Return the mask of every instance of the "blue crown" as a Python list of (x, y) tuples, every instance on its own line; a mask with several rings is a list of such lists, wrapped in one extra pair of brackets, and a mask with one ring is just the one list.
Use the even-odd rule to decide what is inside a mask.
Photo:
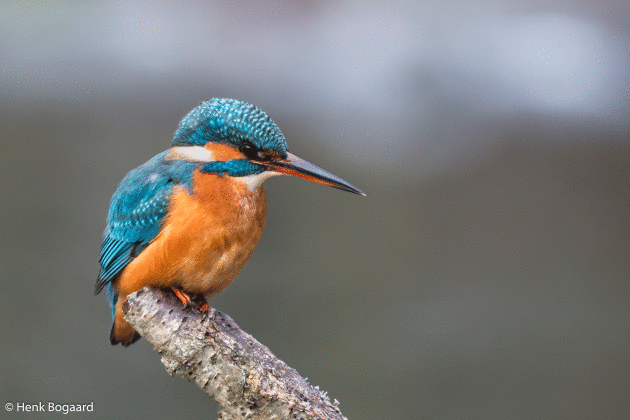
[(173, 139), (172, 146), (184, 146), (203, 145), (209, 142), (225, 142), (238, 147), (249, 142), (261, 150), (278, 152), (283, 159), (287, 157), (287, 148), (284, 136), (277, 126), (266, 113), (251, 104), (228, 98), (214, 98), (209, 101), (205, 101), (188, 113), (181, 121)]

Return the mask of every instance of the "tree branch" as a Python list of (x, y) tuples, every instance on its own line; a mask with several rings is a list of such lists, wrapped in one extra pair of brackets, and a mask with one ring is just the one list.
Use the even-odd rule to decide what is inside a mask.
[(162, 357), (162, 361), (170, 375), (175, 373), (194, 382), (220, 404), (219, 418), (224, 420), (247, 419), (296, 419), (347, 420), (338, 409), (338, 402), (331, 403), (325, 392), (313, 387), (293, 369), (272, 354), (268, 348), (240, 329), (230, 317), (212, 308), (204, 317), (196, 307), (185, 309), (173, 294), (146, 287), (128, 296), (123, 308), (126, 321), (147, 340)]

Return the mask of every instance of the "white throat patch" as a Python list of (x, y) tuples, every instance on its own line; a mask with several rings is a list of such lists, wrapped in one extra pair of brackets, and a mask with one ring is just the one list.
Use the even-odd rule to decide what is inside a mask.
[(270, 177), (280, 175), (284, 175), (284, 174), (271, 170), (266, 171), (258, 174), (250, 175), (239, 177), (234, 177), (233, 179), (238, 182), (242, 182), (242, 183), (246, 184), (250, 191), (254, 190), (262, 185), (264, 180)]

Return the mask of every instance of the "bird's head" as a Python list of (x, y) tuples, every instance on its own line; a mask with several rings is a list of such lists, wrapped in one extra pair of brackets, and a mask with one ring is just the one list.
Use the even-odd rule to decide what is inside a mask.
[(252, 188), (259, 186), (266, 178), (281, 174), (292, 175), (343, 190), (363, 195), (365, 194), (340, 178), (294, 155), (288, 151), (284, 136), (278, 127), (262, 110), (248, 103), (226, 98), (214, 98), (202, 103), (182, 119), (173, 139), (170, 158), (205, 163), (199, 168), (202, 172), (233, 176), (241, 178)]

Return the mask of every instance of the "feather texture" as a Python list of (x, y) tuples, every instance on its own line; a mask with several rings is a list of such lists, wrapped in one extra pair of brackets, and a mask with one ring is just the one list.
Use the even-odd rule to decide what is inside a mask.
[[(118, 187), (111, 201), (99, 260), (101, 267), (95, 287), (96, 295), (121, 272), (160, 232), (162, 221), (167, 211), (169, 202), (174, 186), (182, 186), (190, 190), (193, 169), (200, 164), (178, 160), (164, 160), (168, 152), (163, 152), (141, 166), (129, 172)], [(113, 301), (107, 296), (111, 306)]]

